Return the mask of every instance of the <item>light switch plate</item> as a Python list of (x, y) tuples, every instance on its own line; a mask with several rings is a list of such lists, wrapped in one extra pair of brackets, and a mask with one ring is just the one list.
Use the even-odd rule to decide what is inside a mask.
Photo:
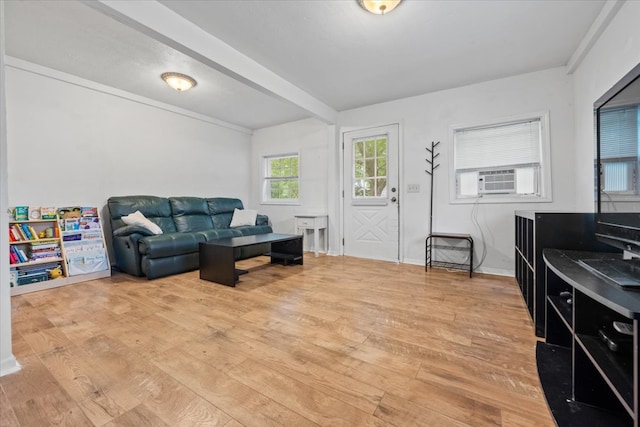
[(407, 192), (410, 193), (419, 193), (420, 191), (420, 184), (408, 184), (407, 187)]

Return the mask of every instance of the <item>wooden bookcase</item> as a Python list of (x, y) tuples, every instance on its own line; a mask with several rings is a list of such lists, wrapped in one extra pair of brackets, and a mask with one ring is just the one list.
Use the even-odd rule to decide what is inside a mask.
[[(86, 281), (111, 276), (111, 271), (106, 250), (106, 246), (99, 217), (92, 218), (93, 226), (92, 245), (89, 249), (100, 248), (97, 253), (103, 253), (101, 265), (92, 267), (88, 264), (84, 264), (80, 257), (92, 253), (80, 254), (78, 250), (72, 250), (73, 240), (68, 240), (70, 237), (76, 241), (81, 242), (87, 231), (80, 229), (67, 231), (63, 230), (64, 222), (57, 217), (50, 219), (32, 219), (19, 221), (9, 220), (9, 234), (13, 226), (22, 228), (24, 232), (18, 233), (21, 239), (14, 241), (10, 241), (10, 252), (14, 252), (13, 248), (20, 251), (24, 259), (9, 263), (11, 295), (17, 295)], [(62, 272), (59, 278), (51, 278), (47, 271), (56, 268), (60, 268)], [(31, 231), (31, 235), (25, 232), (24, 227)], [(40, 233), (45, 233), (45, 237), (39, 237)], [(81, 243), (74, 244), (82, 249)], [(92, 251), (95, 258), (96, 251)]]
[(545, 313), (546, 309), (545, 298), (544, 265), (542, 254), (544, 248), (570, 249), (590, 251), (607, 252), (616, 250), (597, 241), (594, 230), (595, 221), (593, 213), (583, 213), (548, 211), (515, 211), (515, 277), (534, 325), (536, 336), (545, 337)]

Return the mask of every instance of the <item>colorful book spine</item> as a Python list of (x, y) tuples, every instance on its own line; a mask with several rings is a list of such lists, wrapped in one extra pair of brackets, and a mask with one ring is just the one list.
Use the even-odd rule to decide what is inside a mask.
[(15, 255), (14, 256), (16, 260), (16, 263), (26, 262), (28, 260), (25, 254), (24, 256), (19, 249), (12, 245), (11, 247), (10, 245), (10, 252)]
[(13, 236), (14, 237), (14, 241), (18, 241), (22, 240), (22, 237), (14, 226), (10, 227), (10, 232)]
[(11, 226), (20, 237), (18, 240), (28, 240), (21, 227), (18, 224)]
[(33, 240), (37, 240), (39, 239), (38, 234), (35, 230), (31, 225), (28, 225), (28, 227), (33, 237)]
[(27, 240), (33, 240), (31, 233), (27, 224), (22, 223), (20, 226), (23, 231), (23, 233), (25, 236)]
[(10, 250), (10, 264), (15, 264), (19, 262), (18, 258), (12, 250)]
[(21, 260), (21, 262), (28, 262), (29, 260), (29, 259), (23, 249), (19, 249), (18, 247), (17, 252)]

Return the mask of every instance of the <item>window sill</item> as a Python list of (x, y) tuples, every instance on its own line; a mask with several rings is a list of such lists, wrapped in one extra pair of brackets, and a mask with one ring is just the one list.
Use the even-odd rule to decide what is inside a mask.
[(261, 200), (260, 205), (275, 205), (294, 206), (298, 206), (302, 204), (297, 200), (293, 200), (279, 201), (275, 200), (271, 201), (272, 200), (268, 201), (262, 201)]
[(524, 195), (520, 196), (488, 195), (483, 195), (481, 196), (473, 196), (454, 199), (449, 202), (452, 204), (477, 204), (475, 203), (485, 204), (500, 203), (498, 204), (523, 203), (552, 203), (552, 197), (532, 196), (528, 196)]

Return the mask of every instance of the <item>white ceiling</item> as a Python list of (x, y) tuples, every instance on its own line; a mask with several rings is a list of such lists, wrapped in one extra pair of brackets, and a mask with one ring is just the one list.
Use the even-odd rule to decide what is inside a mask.
[[(564, 65), (568, 63), (605, 4), (605, 0), (577, 0), (429, 1), (407, 0), (389, 15), (378, 16), (365, 13), (354, 0), (186, 1), (169, 0), (132, 2), (20, 1), (5, 1), (7, 55), (14, 57), (248, 128), (254, 129), (316, 115), (330, 122), (332, 112)], [(189, 92), (179, 93), (170, 90), (158, 77), (164, 71), (182, 72), (195, 77), (199, 85)], [(226, 43), (231, 49), (218, 49)]]

